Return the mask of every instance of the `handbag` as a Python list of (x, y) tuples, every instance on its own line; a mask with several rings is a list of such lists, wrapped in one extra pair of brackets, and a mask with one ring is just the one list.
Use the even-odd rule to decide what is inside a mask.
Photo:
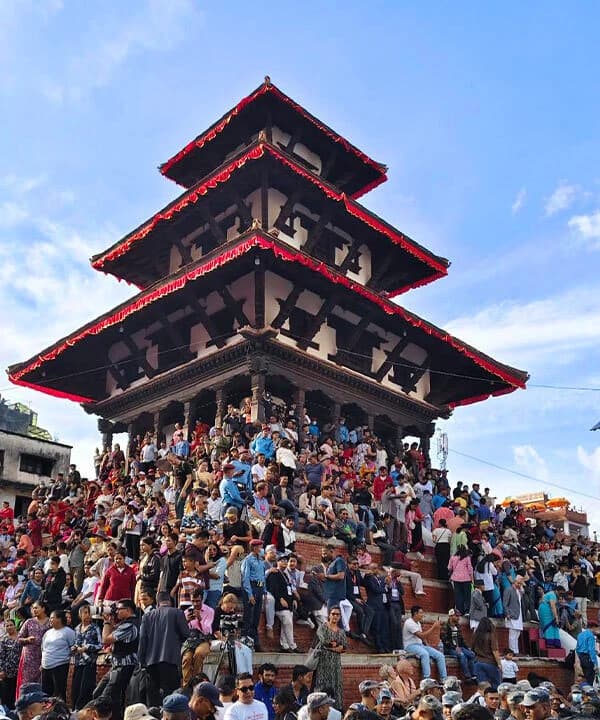
[(322, 649), (320, 641), (316, 646), (310, 648), (307, 654), (304, 664), (308, 669), (313, 671), (317, 668), (319, 661)]

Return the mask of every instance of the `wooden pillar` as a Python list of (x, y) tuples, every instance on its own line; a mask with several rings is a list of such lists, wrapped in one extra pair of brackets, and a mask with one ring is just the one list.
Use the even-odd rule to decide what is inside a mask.
[(306, 401), (306, 392), (304, 388), (296, 387), (293, 394), (293, 400), (296, 405), (296, 416), (298, 424), (298, 430), (300, 432), (304, 416), (303, 411)]
[(333, 409), (332, 412), (333, 414), (331, 420), (334, 425), (336, 424), (341, 414), (341, 403), (335, 401), (333, 405)]
[(153, 422), (153, 429), (155, 438), (155, 442), (158, 448), (159, 447), (164, 438), (163, 430), (164, 414), (165, 407), (163, 407), (154, 413)]
[(401, 458), (403, 447), (404, 429), (402, 425), (397, 425), (396, 434), (396, 452)]
[(189, 400), (183, 402), (183, 427), (184, 435), (188, 440), (193, 430), (196, 416), (197, 403), (195, 399)]
[(370, 431), (373, 432), (374, 430), (374, 425), (375, 415), (373, 414), (367, 414), (367, 424)]
[(98, 429), (101, 434), (102, 450), (106, 447), (112, 447), (113, 436), (114, 426), (112, 422), (101, 417), (98, 421)]
[(225, 391), (223, 386), (219, 386), (215, 391), (216, 406), (215, 427), (222, 427), (223, 419), (226, 413), (226, 404), (227, 400)]
[(265, 389), (265, 373), (253, 373), (251, 376), (251, 391), (252, 395), (251, 400), (251, 418), (252, 422), (264, 422), (265, 418), (264, 413), (264, 404), (263, 400)]

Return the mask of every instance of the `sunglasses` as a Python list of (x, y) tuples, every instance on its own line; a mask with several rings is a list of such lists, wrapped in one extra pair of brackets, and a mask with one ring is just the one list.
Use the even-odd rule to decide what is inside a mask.
[(253, 684), (251, 685), (240, 687), (238, 688), (239, 692), (245, 693), (246, 692), (253, 692), (255, 688), (255, 685)]

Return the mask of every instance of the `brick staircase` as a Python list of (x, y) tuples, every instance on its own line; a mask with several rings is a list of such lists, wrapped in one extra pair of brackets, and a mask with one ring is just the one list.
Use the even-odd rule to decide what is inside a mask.
[[(518, 656), (519, 679), (527, 677), (528, 673), (533, 672), (552, 681), (565, 692), (573, 681), (573, 671), (567, 668), (560, 660), (564, 659), (565, 651), (548, 648), (539, 636), (539, 625), (526, 623), (521, 639), (523, 652), (536, 653), (540, 656)], [(452, 592), (448, 584), (437, 580), (435, 560), (430, 556), (420, 559), (410, 556), (415, 570), (422, 574), (426, 595), (418, 597), (414, 596), (409, 580), (404, 581), (404, 601), (407, 609), (414, 604), (420, 604), (425, 610), (424, 628), (428, 627), (436, 620), (446, 621), (448, 611), (453, 605)], [(378, 679), (380, 665), (396, 663), (395, 655), (377, 655), (362, 642), (348, 638), (348, 652), (342, 656), (344, 687), (344, 701), (346, 705), (359, 700), (358, 685), (363, 679)], [(258, 629), (263, 652), (254, 654), (255, 669), (263, 662), (273, 662), (278, 668), (277, 684), (282, 685), (290, 682), (293, 665), (302, 663), (306, 656), (302, 654), (283, 653), (279, 651), (277, 622), (273, 639), (265, 635), (264, 616)], [(344, 543), (334, 540), (324, 540), (310, 535), (298, 534), (296, 545), (297, 554), (302, 558), (304, 571), (320, 562), (322, 545), (326, 542), (342, 547), (346, 556)], [(299, 648), (306, 653), (314, 638), (314, 630), (307, 626), (295, 624), (294, 635)], [(501, 620), (496, 622), (499, 648), (508, 647), (508, 633)], [(460, 668), (455, 660), (447, 657), (446, 662), (449, 674), (461, 676)], [(598, 603), (589, 603), (588, 616), (590, 622), (598, 623)], [(472, 635), (467, 620), (462, 619), (463, 636), (469, 643)], [(381, 562), (381, 553), (375, 545), (368, 549), (375, 562)], [(108, 666), (98, 665), (98, 680), (106, 671)], [(473, 687), (467, 685), (465, 693)], [(418, 666), (416, 676), (420, 677)]]

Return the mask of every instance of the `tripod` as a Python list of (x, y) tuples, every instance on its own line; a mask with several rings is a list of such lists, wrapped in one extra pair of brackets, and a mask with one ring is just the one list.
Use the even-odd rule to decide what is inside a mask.
[(234, 633), (228, 632), (219, 653), (218, 658), (214, 667), (214, 671), (212, 680), (213, 684), (216, 682), (219, 671), (225, 657), (227, 655), (229, 674), (235, 677), (237, 674), (237, 666), (235, 654), (235, 638)]

